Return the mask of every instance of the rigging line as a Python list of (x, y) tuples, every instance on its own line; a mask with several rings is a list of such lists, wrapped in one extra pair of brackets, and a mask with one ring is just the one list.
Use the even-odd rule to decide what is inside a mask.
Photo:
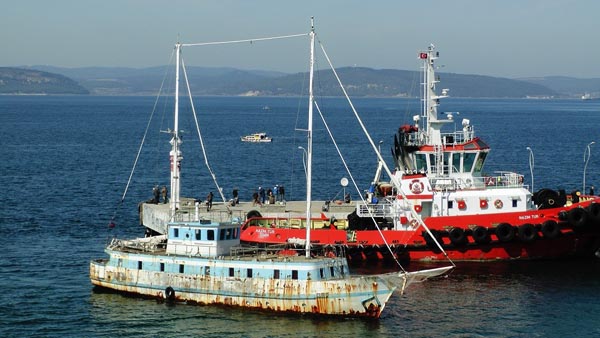
[(308, 33), (304, 33), (300, 34), (288, 35), (283, 36), (279, 36), (259, 38), (239, 40), (213, 42), (195, 43), (181, 44), (182, 47), (199, 46), (216, 45), (229, 44), (249, 42), (252, 43), (257, 41), (261, 41), (281, 39), (298, 37), (307, 36), (310, 34)]
[[(402, 190), (401, 186), (396, 177), (392, 174), (377, 148), (374, 142), (370, 136), (362, 120), (358, 114), (343, 85), (327, 53), (319, 40), (319, 45), (335, 76), (337, 81), (357, 120), (375, 153), (377, 154), (378, 159), (383, 165), (384, 169), (396, 187), (398, 192), (402, 195), (404, 203), (409, 206), (409, 210), (414, 219), (418, 219), (419, 226), (423, 227), (433, 240), (441, 251), (452, 265), (456, 266), (452, 260), (449, 257), (446, 252), (442, 247), (421, 218), (416, 213), (411, 205), (410, 205), (407, 197)], [(382, 232), (376, 224), (376, 226), (380, 233)], [(387, 243), (383, 236), (383, 241)]]
[[(365, 202), (358, 186), (342, 154), (337, 143), (334, 138), (332, 133), (324, 117), (320, 108), (315, 101), (315, 106), (327, 131), (329, 136), (332, 141), (341, 160), (351, 180), (363, 203)], [(404, 273), (405, 271), (403, 267), (393, 253), (393, 252), (381, 230), (374, 219), (374, 216), (371, 215), (371, 219), (373, 220), (374, 224), (385, 244), (387, 248), (394, 260)]]
[(206, 152), (202, 135), (201, 134), (196, 112), (193, 102), (191, 91), (184, 62), (182, 57), (181, 62), (184, 77), (186, 82), (187, 89), (191, 107), (196, 127), (206, 166), (214, 182), (226, 208), (230, 211), (229, 206), (226, 202), (222, 189), (219, 185), (217, 181), (216, 176), (210, 166)]
[[(142, 149), (146, 139), (151, 122), (156, 111), (156, 109), (160, 95), (164, 86), (165, 80), (167, 76), (168, 67), (165, 67), (165, 74), (162, 81), (159, 89), (158, 94), (155, 100), (151, 114), (149, 119), (140, 145), (130, 174), (124, 191), (120, 203), (122, 203), (125, 198), (126, 194), (131, 183), (132, 178), (138, 162), (141, 154)], [(174, 50), (173, 49), (170, 59), (169, 64), (172, 59), (174, 54)]]

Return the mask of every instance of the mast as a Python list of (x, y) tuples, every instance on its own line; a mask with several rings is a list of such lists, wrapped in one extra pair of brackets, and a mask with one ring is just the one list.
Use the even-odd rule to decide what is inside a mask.
[(180, 163), (182, 159), (181, 152), (179, 149), (182, 141), (179, 135), (179, 129), (178, 125), (179, 121), (179, 84), (180, 70), (181, 48), (182, 45), (178, 42), (175, 46), (176, 50), (176, 65), (174, 103), (175, 101), (174, 112), (174, 124), (172, 133), (172, 137), (170, 141), (172, 148), (170, 152), (170, 207), (171, 213), (174, 217), (176, 211), (180, 205)]
[(309, 98), (308, 115), (307, 138), (306, 181), (306, 241), (305, 245), (306, 257), (310, 257), (311, 206), (312, 180), (312, 142), (313, 106), (314, 102), (313, 91), (314, 54), (314, 42), (315, 38), (314, 27), (314, 17), (311, 17), (311, 30), (309, 34), (310, 40), (310, 51), (309, 74)]

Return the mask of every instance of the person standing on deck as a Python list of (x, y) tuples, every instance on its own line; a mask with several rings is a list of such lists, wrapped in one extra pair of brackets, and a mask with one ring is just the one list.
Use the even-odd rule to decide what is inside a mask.
[(168, 191), (166, 186), (163, 186), (161, 190), (162, 197), (163, 199), (163, 204), (166, 204), (168, 201)]
[(155, 185), (153, 189), (153, 200), (152, 200), (154, 204), (158, 204), (159, 203), (160, 195), (160, 191), (158, 185)]
[(212, 190), (207, 196), (206, 205), (207, 203), (207, 211), (210, 211), (212, 207), (213, 197), (214, 196)]
[(261, 187), (263, 186), (259, 186), (258, 189), (258, 194), (260, 198), (260, 203), (263, 204), (265, 203), (266, 197), (265, 190)]
[(279, 190), (280, 201), (283, 202), (285, 201), (285, 189), (283, 185), (281, 185), (280, 184), (278, 192)]

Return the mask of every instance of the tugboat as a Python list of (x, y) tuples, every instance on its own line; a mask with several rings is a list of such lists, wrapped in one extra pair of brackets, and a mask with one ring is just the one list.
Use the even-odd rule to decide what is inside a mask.
[[(411, 124), (402, 125), (395, 136), (393, 155), (395, 171), (391, 173), (380, 156), (376, 173), (365, 200), (357, 202), (355, 211), (348, 215), (346, 220), (336, 219), (337, 227), (313, 232), (311, 240), (323, 244), (341, 244), (347, 246), (350, 257), (358, 259), (385, 258), (391, 246), (395, 255), (412, 260), (434, 261), (439, 260), (483, 261), (556, 258), (580, 255), (593, 255), (600, 246), (600, 197), (582, 194), (579, 190), (569, 193), (544, 188), (532, 194), (524, 183), (523, 175), (507, 171), (498, 172), (490, 176), (484, 175), (482, 170), (491, 147), (476, 135), (469, 119), (462, 119), (462, 130), (442, 133), (442, 127), (454, 122), (452, 113), (438, 114), (439, 101), (449, 95), (446, 88), (437, 94), (434, 61), (440, 56), (432, 44), (427, 50), (417, 53), (423, 64), (422, 101), (421, 113), (414, 116)], [(249, 242), (283, 243), (303, 237), (299, 230), (288, 227), (289, 219), (283, 223), (259, 217), (247, 219), (243, 227), (242, 240)], [(266, 224), (271, 224), (268, 232), (260, 230)], [(383, 180), (384, 172), (389, 179)]]
[[(166, 234), (126, 240), (113, 239), (105, 250), (109, 257), (90, 261), (90, 278), (93, 285), (122, 292), (153, 297), (171, 302), (181, 302), (230, 306), (279, 312), (350, 317), (367, 317), (378, 318), (395, 290), (402, 292), (410, 284), (443, 274), (454, 267), (450, 266), (408, 272), (400, 267), (402, 271), (372, 275), (351, 275), (343, 248), (331, 247), (313, 248), (310, 240), (305, 241), (304, 249), (299, 250), (283, 247), (260, 248), (240, 245), (241, 221), (215, 222), (199, 217), (197, 203), (194, 220), (182, 220), (172, 219), (167, 225)], [(307, 132), (307, 214), (310, 218), (311, 194), (312, 132), (312, 109), (313, 105), (312, 84), (315, 33), (312, 27), (310, 33), (311, 60), (310, 65), (309, 126)], [(175, 121), (171, 142), (171, 158), (175, 165), (171, 165), (171, 190), (178, 190), (180, 182), (181, 140), (178, 125), (178, 100), (175, 100)], [(178, 43), (175, 47), (176, 55), (176, 77), (178, 80), (182, 46), (192, 46)], [(306, 238), (310, 238), (310, 226), (305, 231)], [(177, 83), (175, 93), (180, 91)]]

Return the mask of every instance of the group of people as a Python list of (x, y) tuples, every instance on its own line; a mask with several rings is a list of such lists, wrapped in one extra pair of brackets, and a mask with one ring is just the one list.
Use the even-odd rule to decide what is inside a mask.
[(272, 190), (271, 188), (266, 190), (261, 186), (258, 187), (258, 191), (255, 191), (253, 195), (253, 205), (272, 204), (276, 204), (276, 202), (285, 202), (285, 187), (282, 185), (275, 185)]
[[(253, 205), (274, 204), (285, 201), (285, 187), (282, 185), (275, 185), (272, 189), (270, 188), (266, 190), (261, 186), (258, 187), (258, 191), (253, 192)], [(161, 202), (165, 204), (168, 202), (168, 191), (166, 185), (161, 188), (156, 184), (153, 188), (153, 198), (149, 202), (157, 204)], [(232, 192), (232, 198), (229, 202), (230, 206), (235, 206), (240, 203), (239, 200), (239, 192), (237, 188), (234, 188)], [(208, 211), (212, 210), (214, 195), (211, 190), (206, 196), (205, 203)]]
[(162, 201), (165, 205), (168, 201), (168, 191), (166, 186), (163, 186), (163, 187), (159, 189), (158, 185), (153, 186), (153, 196), (152, 203), (157, 204), (160, 202), (160, 198), (162, 195)]

